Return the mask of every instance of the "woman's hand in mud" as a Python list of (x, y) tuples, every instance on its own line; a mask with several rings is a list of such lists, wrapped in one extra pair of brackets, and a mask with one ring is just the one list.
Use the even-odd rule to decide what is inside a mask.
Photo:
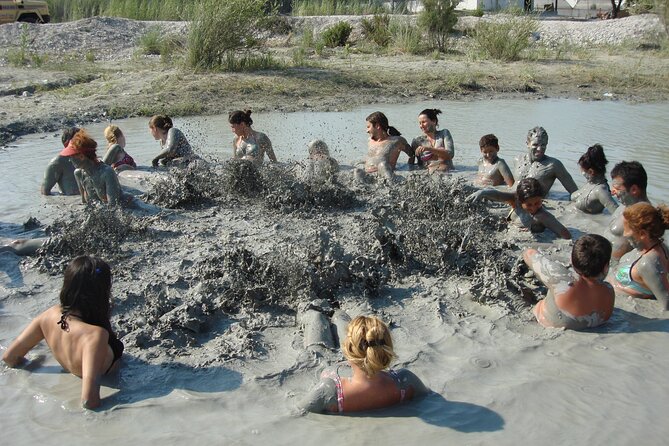
[(415, 151), (416, 155), (420, 155), (424, 153), (425, 151), (432, 150), (432, 148), (430, 148), (422, 146), (418, 146)]
[(152, 166), (155, 168), (157, 168), (159, 164), (159, 160), (158, 158), (154, 158), (152, 161)]
[(466, 197), (465, 200), (468, 203), (473, 203), (480, 202), (482, 199), (484, 190), (480, 190), (478, 191), (473, 193)]

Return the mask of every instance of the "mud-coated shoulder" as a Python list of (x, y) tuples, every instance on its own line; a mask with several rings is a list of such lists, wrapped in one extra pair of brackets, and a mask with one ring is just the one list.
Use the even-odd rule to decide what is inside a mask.
[(318, 413), (333, 412), (337, 412), (337, 391), (335, 381), (331, 378), (321, 377), (321, 379), (302, 399), (298, 404), (298, 407), (304, 411)]

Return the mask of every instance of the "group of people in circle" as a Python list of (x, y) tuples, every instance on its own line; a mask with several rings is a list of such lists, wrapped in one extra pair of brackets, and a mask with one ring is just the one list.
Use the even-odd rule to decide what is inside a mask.
[[(552, 231), (560, 238), (571, 239), (571, 232), (542, 205), (556, 178), (563, 184), (576, 208), (590, 215), (607, 211), (612, 214), (606, 237), (596, 234), (581, 235), (573, 244), (570, 269), (532, 248), (523, 250), (523, 260), (548, 289), (547, 295), (532, 308), (537, 320), (542, 326), (575, 329), (591, 328), (607, 322), (613, 312), (615, 297), (614, 287), (631, 296), (657, 299), (665, 311), (669, 308), (669, 251), (662, 238), (669, 225), (669, 207), (651, 205), (646, 194), (647, 176), (643, 166), (635, 161), (618, 163), (611, 172), (612, 189), (606, 179), (606, 159), (602, 145), (591, 145), (577, 162), (587, 182), (580, 189), (561, 162), (547, 155), (548, 133), (540, 126), (527, 132), (527, 153), (518, 158), (514, 174), (499, 155), (499, 140), (492, 134), (483, 135), (479, 142), (481, 155), (475, 184), (485, 187), (466, 197), (469, 203), (488, 200), (506, 203), (510, 206), (509, 219), (532, 232)], [(106, 262), (90, 255), (75, 258), (66, 269), (59, 303), (36, 317), (3, 354), (3, 360), (12, 368), (22, 363), (26, 354), (44, 338), (61, 366), (82, 379), (82, 404), (89, 409), (100, 406), (100, 376), (113, 371), (123, 351), (123, 344), (115, 335), (110, 324), (111, 270)], [(359, 316), (351, 320), (344, 312), (337, 317), (345, 322), (334, 329), (336, 341), (316, 341), (328, 348), (341, 347), (347, 362), (325, 369), (320, 380), (299, 405), (307, 411), (337, 413), (375, 409), (410, 400), (429, 392), (419, 378), (409, 371), (388, 369), (395, 357), (389, 326), (376, 317)], [(48, 195), (56, 183), (63, 194), (80, 194), (84, 201), (94, 199), (113, 205), (125, 200), (116, 173), (137, 167), (127, 150), (125, 138), (119, 127), (111, 125), (103, 131), (109, 146), (101, 161), (96, 154), (97, 144), (84, 129), (71, 128), (63, 132), (61, 153), (48, 165), (41, 192)], [(362, 180), (369, 175), (393, 177), (401, 152), (407, 155), (409, 164), (424, 168), (430, 173), (445, 173), (454, 169), (455, 146), (450, 131), (438, 128), (440, 109), (426, 109), (418, 114), (418, 124), (422, 134), (408, 143), (380, 111), (367, 116), (368, 151), (364, 166), (353, 169), (353, 177)], [(272, 163), (278, 161), (268, 136), (252, 128), (251, 110), (230, 112), (228, 120), (233, 134), (232, 158), (262, 164), (266, 155)], [(157, 115), (150, 119), (149, 130), (162, 148), (151, 165), (184, 166), (198, 160), (184, 133), (174, 127), (170, 117)], [(334, 176), (340, 169), (323, 140), (313, 140), (308, 146), (310, 174)], [(330, 333), (332, 328), (320, 308), (307, 308), (318, 327), (316, 333)], [(635, 258), (630, 262), (619, 261), (625, 256)]]

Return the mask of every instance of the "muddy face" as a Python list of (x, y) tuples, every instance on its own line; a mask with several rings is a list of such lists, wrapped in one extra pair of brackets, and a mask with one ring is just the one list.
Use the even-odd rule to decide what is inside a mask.
[(612, 179), (611, 186), (611, 191), (614, 196), (624, 205), (630, 205), (635, 203), (634, 197), (630, 194), (628, 190), (625, 186), (622, 177), (616, 177)]
[(533, 139), (528, 142), (528, 150), (530, 161), (534, 162), (535, 161), (540, 161), (544, 158), (546, 150), (546, 144), (542, 144), (542, 142), (538, 139)]

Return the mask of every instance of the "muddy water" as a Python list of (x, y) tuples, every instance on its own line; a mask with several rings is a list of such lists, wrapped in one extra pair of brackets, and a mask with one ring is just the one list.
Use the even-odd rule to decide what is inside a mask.
[[(153, 219), (97, 213), (83, 220), (75, 199), (37, 197), (41, 170), (55, 151), (57, 137), (43, 135), (23, 139), (0, 153), (5, 235), (9, 236), (30, 215), (47, 221), (61, 210), (71, 228), (69, 246), (108, 250), (114, 264), (115, 325), (126, 344), (128, 356), (120, 375), (104, 382), (105, 410), (82, 414), (78, 402), (80, 380), (62, 372), (43, 344), (31, 355), (33, 374), (20, 370), (0, 371), (0, 424), (17, 443), (65, 441), (76, 444), (117, 439), (178, 444), (188, 441), (234, 444), (287, 444), (306, 439), (323, 444), (378, 442), (389, 444), (514, 444), (529, 439), (535, 443), (661, 444), (665, 439), (666, 379), (669, 324), (654, 302), (620, 298), (612, 322), (599, 331), (576, 333), (541, 329), (515, 299), (506, 300), (508, 282), (514, 281), (514, 259), (491, 217), (462, 205), (463, 185), (411, 179), (395, 188), (341, 188), (352, 209), (333, 195), (318, 194), (278, 170), (261, 171), (262, 193), (236, 196), (219, 187), (204, 205), (178, 207), (173, 213)], [(418, 133), (414, 122), (417, 111), (428, 106), (444, 109), (443, 124), (455, 135), (458, 168), (467, 175), (473, 174), (480, 134), (494, 131), (500, 138), (504, 158), (520, 154), (527, 129), (541, 123), (550, 131), (549, 152), (563, 160), (579, 182), (574, 163), (589, 143), (603, 143), (612, 165), (622, 159), (640, 159), (650, 172), (651, 199), (666, 200), (662, 141), (667, 139), (668, 104), (642, 105), (564, 101), (492, 101), (383, 107), (392, 122), (409, 138)], [(353, 315), (374, 312), (392, 324), (399, 362), (422, 378), (435, 393), (423, 401), (370, 417), (295, 416), (294, 402), (315, 382), (322, 365), (337, 358), (336, 352), (305, 356), (290, 307), (305, 296), (322, 296), (324, 283), (333, 288), (342, 307)], [(257, 114), (255, 128), (270, 134), (281, 161), (303, 160), (308, 140), (319, 137), (327, 141), (336, 157), (348, 164), (365, 157), (364, 117), (376, 107), (345, 113)], [(62, 279), (44, 259), (20, 263), (4, 254), (0, 261), (4, 281), (0, 290), (0, 346), (5, 346), (31, 317), (53, 303)], [(203, 156), (213, 159), (229, 157), (231, 136), (223, 117), (176, 120)], [(142, 119), (122, 121), (132, 155), (145, 166), (158, 149)], [(86, 227), (119, 238), (103, 246), (85, 241)], [(206, 187), (244, 173), (227, 170), (199, 178)], [(298, 206), (317, 195), (333, 205), (309, 211)], [(568, 243), (554, 242), (557, 255), (569, 251)], [(104, 125), (91, 125), (90, 129), (99, 139)], [(644, 151), (632, 152), (630, 148), (643, 139)], [(120, 225), (132, 229), (129, 234), (113, 231)], [(66, 254), (53, 248), (49, 253), (56, 259)], [(197, 190), (199, 182), (184, 179)], [(357, 203), (346, 195), (354, 190)]]
[[(398, 128), (409, 141), (420, 133), (415, 120), (417, 113), (424, 108), (439, 108), (444, 112), (440, 117), (440, 125), (451, 130), (456, 146), (455, 165), (462, 171), (473, 171), (479, 156), (478, 140), (484, 133), (495, 133), (500, 141), (500, 155), (511, 165), (514, 158), (523, 152), (527, 130), (536, 125), (543, 125), (549, 133), (548, 154), (561, 159), (579, 185), (582, 179), (576, 162), (590, 144), (599, 143), (603, 145), (611, 167), (621, 160), (639, 160), (649, 174), (649, 196), (654, 201), (669, 202), (669, 191), (659, 179), (669, 176), (669, 125), (669, 104), (630, 104), (612, 101), (584, 102), (573, 100), (493, 100), (466, 102), (435, 102), (401, 105), (372, 106), (348, 112), (259, 113), (254, 116), (254, 129), (268, 133), (280, 161), (293, 162), (306, 159), (306, 145), (311, 139), (320, 138), (327, 142), (334, 156), (346, 165), (364, 159), (366, 152), (365, 116), (378, 109), (385, 112), (391, 124)], [(27, 209), (45, 201), (37, 193), (45, 164), (57, 153), (60, 144), (58, 134), (27, 136), (0, 151), (0, 186), (6, 199), (0, 204), (1, 221), (19, 222)], [(221, 160), (230, 157), (232, 136), (225, 116), (178, 118), (174, 124), (184, 131), (196, 149), (207, 158)], [(152, 140), (147, 128), (147, 118), (116, 121), (126, 134), (128, 152), (142, 165), (147, 166), (159, 150), (158, 142)], [(104, 149), (102, 131), (107, 123), (86, 125)]]

